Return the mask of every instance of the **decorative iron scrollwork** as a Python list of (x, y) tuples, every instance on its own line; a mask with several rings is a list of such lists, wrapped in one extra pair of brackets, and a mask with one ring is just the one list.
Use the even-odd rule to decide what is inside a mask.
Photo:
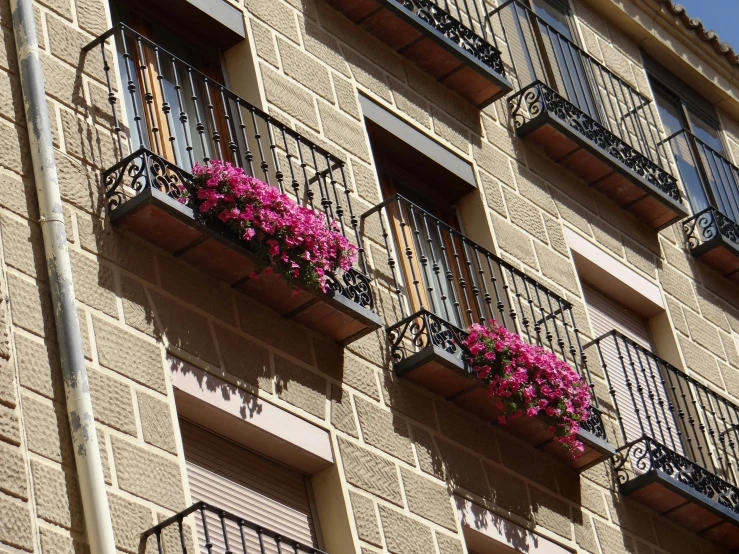
[(435, 346), (459, 358), (463, 357), (464, 351), (461, 344), (468, 334), (450, 323), (426, 310), (422, 310), (393, 325), (387, 329), (391, 347), (391, 354), (395, 362), (400, 362), (408, 356), (429, 346)]
[(728, 217), (715, 208), (710, 207), (695, 215), (694, 217), (683, 222), (683, 229), (688, 245), (691, 250), (706, 242), (711, 240), (718, 236), (722, 236), (734, 243), (739, 247), (739, 224)]
[(353, 269), (341, 273), (340, 277), (331, 274), (327, 275), (327, 285), (329, 289), (342, 296), (371, 311), (374, 311), (375, 305), (373, 294), (368, 277)]
[(607, 440), (607, 437), (605, 428), (600, 411), (595, 406), (591, 406), (588, 419), (580, 422), (580, 428), (583, 430), (588, 432), (599, 439)]
[(505, 71), (500, 52), (486, 40), (464, 25), (447, 12), (429, 0), (396, 0), (399, 4), (433, 27), (441, 34), (500, 75), (504, 76)]
[(614, 466), (619, 484), (624, 484), (635, 476), (653, 471), (658, 471), (683, 484), (712, 501), (739, 514), (739, 489), (712, 472), (654, 440), (645, 437), (628, 444), (618, 451), (614, 459)]
[(551, 88), (540, 81), (535, 81), (508, 99), (511, 118), (516, 128), (545, 112), (555, 117), (574, 130), (581, 134), (601, 150), (624, 165), (677, 202), (681, 202), (681, 194), (675, 177), (613, 133)]
[(184, 190), (191, 186), (192, 177), (189, 173), (145, 148), (141, 148), (107, 170), (102, 174), (108, 211), (112, 211), (124, 202), (126, 198), (126, 188), (136, 195), (148, 188), (154, 188), (176, 199), (180, 198)]

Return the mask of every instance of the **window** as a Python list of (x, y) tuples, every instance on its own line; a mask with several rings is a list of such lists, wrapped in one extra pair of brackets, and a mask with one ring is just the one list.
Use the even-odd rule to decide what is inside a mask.
[[(309, 484), (306, 475), (263, 456), (184, 419), (179, 420), (190, 490), (193, 502), (202, 501), (225, 510), (287, 537), (318, 548), (317, 533), (312, 514)], [(226, 550), (219, 522), (214, 516), (208, 515), (205, 520), (210, 530), (209, 538), (218, 553)], [(248, 530), (245, 534), (247, 552), (261, 552), (258, 538), (253, 531)], [(241, 545), (241, 536), (236, 526), (227, 522), (227, 534), (230, 545)], [(200, 518), (195, 517), (201, 551), (206, 551), (204, 530)]]
[(591, 77), (587, 71), (579, 50), (577, 46), (578, 42), (574, 33), (566, 0), (530, 0), (530, 6), (539, 18), (533, 28), (537, 45), (536, 50), (540, 51), (546, 66), (544, 70), (548, 84), (592, 118), (600, 120), (592, 90)]
[(739, 216), (739, 192), (737, 176), (727, 159), (718, 117), (712, 105), (691, 88), (646, 55), (645, 61), (659, 114), (673, 152), (677, 166), (694, 214), (701, 212), (710, 206), (714, 206), (736, 221)]
[(240, 122), (250, 126), (250, 117), (245, 117), (233, 97), (225, 92), (222, 85), (227, 83), (227, 76), (223, 66), (221, 45), (215, 40), (204, 40), (197, 21), (183, 21), (140, 2), (122, 3), (113, 6), (113, 19), (128, 26), (123, 33), (124, 40), (117, 40), (119, 66), (124, 90), (123, 96), (130, 130), (131, 152), (144, 147), (189, 172), (198, 160), (223, 159), (242, 165), (248, 146), (243, 138), (247, 133), (237, 134)]
[[(468, 164), (425, 137), (415, 137), (419, 133), (386, 112), (384, 117), (374, 113), (372, 107), (368, 106), (365, 110), (367, 128), (384, 200), (391, 200), (387, 207), (387, 214), (397, 255), (399, 276), (410, 313), (427, 310), (459, 328), (465, 328), (481, 316), (473, 290), (477, 277), (474, 266), (468, 263), (472, 258), (469, 244), (462, 235), (462, 226), (455, 209), (456, 201), (474, 189), (465, 179), (449, 170), (455, 164), (468, 166), (460, 168), (459, 173), (465, 175), (464, 169), (471, 172)], [(454, 158), (448, 167), (443, 157)]]

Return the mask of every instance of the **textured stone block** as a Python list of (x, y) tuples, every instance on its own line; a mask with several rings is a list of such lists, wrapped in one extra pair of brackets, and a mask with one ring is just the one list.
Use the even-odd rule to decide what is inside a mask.
[(350, 355), (345, 355), (343, 369), (342, 382), (347, 385), (360, 391), (376, 400), (380, 400), (380, 394), (377, 382), (376, 374), (376, 370), (371, 366), (357, 358)]
[(25, 461), (21, 449), (4, 443), (0, 443), (0, 491), (23, 500), (28, 500), (28, 495)]
[(281, 75), (270, 67), (262, 63), (260, 67), (267, 101), (271, 104), (315, 130), (319, 129), (314, 100), (312, 95)]
[(19, 127), (12, 126), (6, 122), (0, 125), (0, 165), (9, 170), (23, 176), (29, 176), (31, 171), (26, 130)]
[(592, 554), (596, 554), (598, 550), (596, 542), (594, 530), (591, 517), (578, 510), (575, 510), (575, 516), (573, 520), (575, 531), (575, 540), (580, 547)]
[(303, 42), (305, 49), (317, 58), (327, 64), (346, 77), (351, 77), (351, 73), (343, 55), (335, 38), (320, 27), (309, 20), (300, 19), (299, 24), (303, 38)]
[[(526, 518), (531, 518), (532, 514), (532, 508), (527, 491), (527, 487), (524, 481), (512, 473), (498, 466), (486, 464), (487, 473), (495, 503), (499, 506), (514, 513)], [(524, 474), (524, 468), (519, 468)]]
[(34, 550), (33, 537), (33, 529), (30, 511), (28, 505), (0, 494), (0, 525), (0, 542), (31, 552)]
[(112, 484), (109, 456), (108, 455), (105, 432), (101, 427), (97, 427), (96, 431), (97, 435), (99, 452), (100, 452), (101, 460), (103, 468), (103, 473), (106, 484)]
[(142, 332), (154, 337), (158, 336), (158, 332), (155, 320), (154, 311), (152, 307), (143, 284), (137, 280), (126, 275), (120, 274), (121, 294), (125, 323), (130, 326)]
[(45, 403), (24, 394), (22, 406), (23, 410), (23, 421), (28, 449), (33, 452), (59, 463), (73, 464), (73, 452), (67, 417), (62, 407), (57, 404)]
[(690, 335), (696, 343), (706, 348), (715, 355), (725, 359), (721, 341), (718, 333), (717, 328), (700, 316), (689, 310), (685, 310), (685, 316), (688, 327), (690, 331)]
[(568, 539), (572, 538), (572, 521), (569, 504), (552, 495), (545, 492), (537, 488), (532, 488), (531, 491), (532, 502), (534, 510), (534, 519), (536, 523)]
[(456, 530), (456, 518), (450, 500), (450, 493), (445, 486), (440, 485), (425, 477), (401, 467), (401, 473), (407, 501), (410, 511), (451, 530)]
[(14, 407), (17, 405), (16, 390), (15, 373), (14, 368), (9, 361), (2, 358), (0, 358), (0, 404), (10, 407)]
[(124, 382), (88, 367), (87, 372), (94, 413), (97, 420), (107, 425), (135, 437), (137, 432), (132, 400), (131, 387)]
[(15, 409), (5, 406), (0, 405), (0, 440), (4, 441), (17, 446), (20, 445), (21, 440), (19, 422)]
[(383, 397), (386, 404), (395, 410), (407, 415), (428, 426), (434, 426), (435, 417), (433, 403), (430, 397), (425, 394), (419, 389), (387, 373), (383, 373), (381, 379)]
[(658, 273), (658, 277), (665, 291), (673, 296), (681, 302), (696, 311), (699, 309), (695, 295), (693, 285), (689, 279), (669, 265), (664, 264)]
[(10, 274), (7, 279), (12, 315), (12, 320), (14, 324), (30, 332), (40, 336), (55, 339), (54, 321), (50, 295), (49, 291), (41, 286), (35, 281), (25, 280), (14, 274)]
[(395, 504), (402, 506), (402, 500), (396, 468), (394, 463), (344, 439), (338, 438), (345, 476), (349, 483)]
[(281, 2), (265, 2), (262, 0), (246, 0), (245, 6), (249, 12), (264, 22), (270, 27), (297, 43), (298, 41), (298, 29), (294, 10), (287, 6)]
[(184, 305), (157, 292), (151, 290), (150, 294), (156, 311), (162, 326), (162, 332), (167, 337), (169, 344), (187, 352), (215, 366), (221, 365), (208, 320), (190, 309)]
[(353, 409), (350, 393), (338, 386), (332, 384), (331, 393), (331, 425), (337, 429), (355, 438), (359, 437)]
[(371, 162), (367, 140), (365, 136), (364, 127), (354, 120), (344, 115), (334, 108), (324, 102), (318, 101), (319, 111), (325, 137), (350, 153), (369, 163)]
[(63, 386), (61, 380), (61, 365), (56, 347), (48, 342), (41, 342), (26, 337), (20, 334), (15, 334), (14, 338), (17, 355), (17, 363), (21, 385), (48, 398), (59, 400), (64, 398)]
[(414, 466), (415, 462), (412, 450), (407, 422), (403, 419), (395, 416), (390, 412), (382, 409), (377, 405), (357, 397), (355, 400), (363, 437), (365, 442), (382, 450)]
[(620, 529), (612, 527), (595, 519), (595, 526), (600, 544), (603, 554), (637, 554), (636, 546), (634, 540), (629, 536), (622, 533)]
[(0, 217), (0, 229), (2, 233), (2, 242), (5, 260), (7, 264), (30, 276), (43, 281), (47, 280), (47, 273), (42, 234), (40, 227), (37, 223), (17, 219), (3, 213)]
[(572, 261), (563, 257), (540, 243), (536, 243), (535, 248), (542, 272), (545, 276), (553, 281), (558, 285), (579, 296), (578, 281)]
[(556, 491), (556, 483), (554, 467), (549, 456), (506, 436), (505, 437), (502, 433), (498, 435), (498, 444), (501, 452), (502, 460), (505, 466), (515, 471), (519, 471), (522, 467), (527, 469), (526, 476), (541, 485), (553, 491)]
[[(430, 128), (431, 120), (429, 116), (430, 110), (427, 101), (421, 96), (398, 80), (393, 78), (389, 79), (393, 95), (397, 108), (426, 128)], [(443, 121), (435, 119), (435, 132), (456, 146), (459, 146), (462, 132), (458, 130), (460, 126), (452, 127), (449, 123), (449, 118), (443, 116), (437, 111), (433, 111), (435, 118), (439, 116), (443, 117)], [(467, 153), (468, 147), (462, 149)]]
[(461, 449), (449, 442), (437, 439), (437, 444), (445, 465), (447, 481), (470, 491), (483, 497), (489, 497), (490, 494), (486, 483), (482, 466), (478, 457)]
[(353, 514), (358, 536), (360, 540), (367, 542), (376, 546), (382, 547), (382, 540), (375, 510), (374, 504), (371, 499), (350, 490), (349, 495)]
[(171, 256), (159, 256), (158, 263), (162, 288), (178, 298), (185, 299), (189, 303), (218, 318), (230, 324), (235, 324), (235, 314), (232, 291), (216, 281), (175, 261)]
[(31, 461), (31, 468), (36, 506), (38, 516), (47, 521), (65, 528), (79, 531), (83, 529), (83, 517), (81, 500), (77, 481), (71, 472), (63, 471), (36, 461)]
[(256, 300), (245, 297), (239, 297), (237, 301), (241, 328), (250, 335), (279, 349), (288, 354), (309, 364), (313, 363), (310, 340), (305, 328), (289, 321)]
[(300, 49), (294, 46), (288, 41), (278, 38), (278, 47), (281, 57), (283, 70), (285, 74), (327, 100), (333, 102), (333, 95), (331, 83), (328, 70), (320, 63)]
[(264, 390), (272, 392), (272, 374), (269, 350), (222, 326), (215, 324), (214, 328), (217, 341), (226, 371), (232, 375)]
[(50, 528), (44, 527), (39, 527), (39, 535), (42, 554), (89, 554), (89, 546), (82, 542), (67, 535), (64, 535)]
[(464, 554), (464, 549), (459, 539), (450, 536), (436, 531), (436, 538), (440, 554)]
[(271, 30), (256, 19), (251, 19), (251, 34), (254, 39), (257, 55), (262, 59), (274, 66), (275, 68), (279, 68), (279, 60)]
[(154, 257), (150, 250), (135, 242), (125, 239), (117, 233), (111, 225), (107, 225), (95, 216), (78, 214), (77, 221), (80, 243), (83, 249), (97, 254), (121, 267), (151, 282), (155, 280)]
[(500, 248), (504, 251), (516, 257), (519, 261), (524, 263), (533, 268), (538, 268), (538, 266), (531, 242), (531, 238), (505, 220), (493, 214), (493, 223), (494, 229)]
[(151, 452), (117, 437), (111, 437), (114, 461), (118, 480), (118, 484), (121, 489), (174, 511), (180, 511), (184, 506), (184, 495), (182, 487), (182, 477), (179, 464), (172, 460)]
[[(100, 188), (93, 171), (79, 161), (57, 150), (56, 156), (60, 187), (63, 200), (89, 213), (100, 213), (103, 201), (99, 192)], [(56, 62), (49, 61), (50, 68), (54, 68), (51, 74), (59, 80), (69, 78), (66, 68)], [(70, 90), (75, 90), (74, 80), (75, 74), (71, 73), (72, 82)], [(71, 228), (66, 232), (71, 235)], [(73, 97), (72, 101), (79, 101)]]
[(97, 261), (75, 251), (70, 251), (75, 290), (77, 300), (112, 317), (117, 318), (118, 314), (113, 273), (112, 269), (104, 264), (98, 264)]
[(439, 418), (440, 429), (446, 437), (463, 445), (494, 461), (499, 461), (500, 457), (497, 448), (497, 434), (491, 424), (478, 418), (466, 411), (449, 402), (437, 401), (436, 407)]
[(363, 86), (379, 97), (389, 102), (391, 101), (390, 87), (387, 80), (385, 73), (381, 67), (373, 63), (355, 50), (345, 49), (345, 58), (349, 65), (352, 74), (355, 80)]
[(716, 359), (707, 351), (698, 346), (689, 339), (678, 335), (681, 350), (688, 368), (722, 388), (723, 386), (721, 376), (716, 363)]
[(138, 554), (140, 541), (141, 533), (154, 525), (151, 509), (133, 502), (115, 494), (109, 493), (108, 497), (116, 547), (122, 551), (134, 554)]
[(160, 348), (127, 332), (122, 328), (111, 324), (97, 318), (93, 318), (93, 326), (95, 334), (99, 360), (101, 364), (133, 380), (160, 392), (165, 392), (164, 372)]
[(411, 425), (411, 432), (417, 456), (421, 470), (440, 479), (444, 478), (444, 470), (443, 461), (430, 433), (424, 429)]
[(107, 28), (107, 18), (104, 0), (76, 0), (77, 19), (80, 27), (94, 35), (102, 34)]
[(144, 440), (149, 444), (163, 449), (173, 454), (176, 454), (176, 445), (170, 407), (168, 403), (144, 392), (137, 391), (137, 399)]
[(358, 105), (356, 89), (351, 82), (335, 74), (332, 75), (334, 85), (334, 89), (339, 106), (341, 110), (356, 119), (360, 119), (360, 114)]
[(395, 510), (383, 506), (379, 506), (380, 513), (386, 544), (389, 552), (393, 554), (428, 554), (434, 552), (434, 544), (430, 528), (410, 518)]
[(280, 398), (322, 419), (325, 418), (326, 406), (326, 380), (321, 376), (294, 363), (280, 356), (275, 356), (276, 392)]

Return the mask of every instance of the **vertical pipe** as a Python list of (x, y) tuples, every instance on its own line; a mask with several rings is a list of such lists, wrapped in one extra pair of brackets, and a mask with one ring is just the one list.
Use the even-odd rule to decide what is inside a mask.
[(32, 0), (10, 0), (12, 18), (35, 184), (38, 198), (40, 219), (56, 326), (66, 403), (87, 534), (92, 554), (115, 554), (116, 550), (97, 437), (79, 324), (57, 172), (42, 69), (40, 61)]

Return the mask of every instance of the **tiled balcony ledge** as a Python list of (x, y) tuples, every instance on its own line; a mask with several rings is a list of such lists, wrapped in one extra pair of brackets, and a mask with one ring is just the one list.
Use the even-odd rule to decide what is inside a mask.
[(548, 156), (580, 177), (591, 186), (648, 225), (656, 229), (661, 229), (687, 216), (688, 212), (683, 204), (676, 178), (610, 131), (542, 82), (537, 81), (529, 85), (508, 99), (511, 116), (517, 135), (538, 144)]
[[(226, 227), (204, 221), (190, 208), (177, 201), (176, 183), (185, 183), (191, 178), (189, 174), (145, 149), (140, 149), (105, 172), (102, 179), (108, 186), (106, 194), (112, 223), (194, 266), (209, 275), (257, 299), (291, 320), (302, 324), (341, 344), (349, 343), (380, 327), (380, 318), (374, 311), (373, 295), (367, 277), (354, 270), (332, 278), (327, 293), (302, 288), (295, 294), (294, 289), (283, 280), (272, 276), (264, 276), (257, 279), (248, 278), (256, 266), (254, 256)], [(126, 189), (134, 194), (127, 197)]]
[(510, 82), (505, 78), (500, 53), (494, 45), (495, 41), (488, 23), (482, 24), (483, 32), (488, 37), (482, 37), (429, 0), (326, 0), (346, 17), (413, 62), (424, 71), (477, 106), (483, 108), (504, 95), (512, 89)]
[[(465, 364), (459, 344), (466, 333), (427, 311), (422, 310), (388, 328), (395, 374), (446, 399), (488, 421), (495, 424), (501, 412), (496, 406), (497, 399), (489, 394), (486, 383), (479, 379)], [(554, 436), (542, 420), (535, 417), (522, 417), (514, 419), (502, 428), (541, 450), (546, 452), (578, 471), (582, 471), (615, 455), (615, 449), (608, 443), (599, 412), (593, 409), (590, 419), (580, 430), (577, 436), (585, 446), (585, 453), (574, 459), (561, 444), (553, 440)]]

